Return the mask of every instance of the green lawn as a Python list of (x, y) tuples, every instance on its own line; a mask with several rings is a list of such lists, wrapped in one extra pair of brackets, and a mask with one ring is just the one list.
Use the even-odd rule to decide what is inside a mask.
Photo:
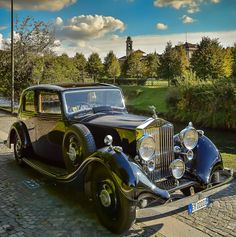
[(222, 153), (223, 160), (224, 164), (225, 167), (230, 168), (234, 168), (232, 169), (236, 170), (236, 154), (234, 154)]
[(123, 91), (125, 96), (127, 106), (132, 108), (132, 110), (139, 112), (146, 111), (146, 112), (150, 111), (149, 108), (150, 105), (154, 105), (157, 109), (158, 112), (167, 112), (167, 108), (165, 100), (167, 91), (168, 91), (167, 84), (162, 82), (159, 86), (152, 87), (138, 86), (122, 86)]

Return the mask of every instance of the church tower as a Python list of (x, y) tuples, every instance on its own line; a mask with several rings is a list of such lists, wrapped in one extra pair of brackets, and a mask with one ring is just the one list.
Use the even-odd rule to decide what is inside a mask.
[(130, 36), (128, 36), (126, 42), (126, 57), (128, 57), (133, 51), (133, 47), (132, 49), (133, 45), (133, 42)]

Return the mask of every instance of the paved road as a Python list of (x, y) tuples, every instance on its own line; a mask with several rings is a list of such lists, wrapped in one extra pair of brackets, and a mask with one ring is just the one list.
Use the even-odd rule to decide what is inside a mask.
[[(82, 192), (80, 192), (78, 184), (59, 184), (37, 173), (28, 167), (20, 168), (15, 164), (12, 151), (0, 144), (0, 237), (11, 236), (11, 237), (22, 236), (52, 237), (95, 236), (114, 236), (100, 225), (94, 212), (92, 204), (86, 200)], [(198, 237), (215, 236), (236, 236), (236, 181), (225, 190), (211, 197), (212, 205), (208, 208), (200, 211), (189, 217), (185, 210), (181, 210), (177, 213), (172, 213), (168, 216), (158, 213), (154, 213), (154, 218), (139, 216), (136, 223), (129, 232), (123, 236), (155, 236), (180, 237), (194, 236)], [(15, 120), (10, 115), (0, 113), (0, 141), (6, 137), (10, 124)]]

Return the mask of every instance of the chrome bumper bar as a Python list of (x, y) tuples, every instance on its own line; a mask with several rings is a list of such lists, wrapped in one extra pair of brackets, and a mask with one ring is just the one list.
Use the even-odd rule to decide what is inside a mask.
[(208, 197), (223, 190), (227, 188), (231, 185), (230, 182), (234, 179), (233, 174), (232, 172), (228, 170), (224, 170), (226, 176), (227, 174), (228, 176), (222, 183), (209, 187), (202, 191), (197, 193), (196, 194), (192, 196), (188, 196), (175, 201), (173, 201), (171, 196), (170, 194), (170, 199), (167, 200), (165, 204), (160, 205), (152, 207), (149, 207), (137, 210), (137, 215), (144, 216), (154, 216), (158, 214), (159, 213), (163, 213), (161, 214), (172, 212), (184, 207), (191, 203), (196, 202), (206, 197)]

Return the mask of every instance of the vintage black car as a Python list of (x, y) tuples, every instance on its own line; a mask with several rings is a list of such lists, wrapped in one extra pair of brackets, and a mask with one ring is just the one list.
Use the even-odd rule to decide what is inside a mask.
[[(103, 225), (113, 232), (121, 233), (129, 229), (136, 219), (136, 209), (167, 203), (175, 200), (175, 190), (181, 190), (183, 194), (196, 196), (195, 192), (212, 189), (232, 180), (232, 174), (224, 170), (221, 156), (217, 148), (204, 134), (202, 130), (196, 130), (190, 121), (187, 127), (174, 136), (174, 127), (170, 122), (158, 117), (153, 106), (153, 117), (136, 116), (127, 112), (121, 89), (113, 85), (101, 84), (66, 84), (62, 85), (39, 85), (28, 88), (22, 93), (18, 115), (18, 121), (12, 125), (7, 142), (9, 148), (13, 143), (15, 158), (18, 164), (27, 164), (42, 173), (59, 181), (66, 182), (78, 180), (82, 183), (86, 195), (93, 200), (98, 217)], [(191, 205), (196, 209), (201, 208), (205, 201), (197, 206), (197, 202)]]

